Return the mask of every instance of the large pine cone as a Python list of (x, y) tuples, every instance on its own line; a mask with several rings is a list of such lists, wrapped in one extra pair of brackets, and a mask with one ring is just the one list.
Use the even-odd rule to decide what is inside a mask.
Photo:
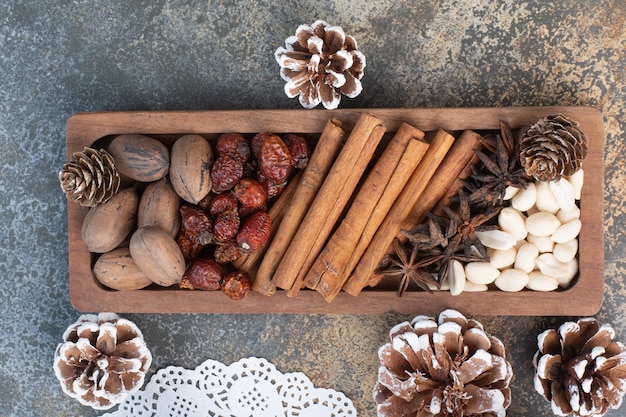
[(285, 86), (285, 92), (290, 99), (298, 96), (302, 106), (306, 108), (314, 108), (321, 102), (326, 109), (336, 109), (340, 103), (341, 93), (351, 99), (358, 96), (362, 90), (361, 79), (366, 65), (365, 56), (358, 50), (356, 41), (352, 36), (346, 35), (341, 27), (329, 26), (326, 22), (319, 20), (310, 26), (306, 25), (299, 26), (295, 35), (286, 39), (285, 48), (281, 47), (275, 51), (275, 57), (281, 68), (281, 77), (287, 82)]
[(87, 147), (81, 152), (76, 152), (72, 154), (70, 159), (65, 163), (58, 175), (61, 187), (69, 200), (76, 202), (83, 206), (93, 207), (100, 203), (106, 202), (119, 190), (120, 182), (120, 178), (112, 156), (104, 150), (97, 150)]
[(390, 332), (391, 341), (380, 348), (378, 353), (381, 365), (378, 374), (378, 382), (374, 392), (379, 417), (428, 416), (467, 416), (504, 417), (512, 399), (509, 384), (512, 377), (512, 367), (505, 357), (505, 349), (501, 341), (485, 332), (482, 325), (477, 321), (467, 318), (456, 310), (446, 310), (440, 314), (438, 322), (432, 317), (417, 316), (410, 323), (405, 322), (395, 326)]
[(520, 147), (520, 160), (528, 175), (539, 181), (559, 181), (562, 175), (570, 176), (580, 168), (588, 150), (588, 141), (584, 132), (579, 129), (577, 122), (571, 120), (560, 114), (545, 117), (529, 128), (521, 140)]
[(152, 361), (151, 353), (146, 346), (141, 332), (135, 324), (112, 313), (102, 313), (96, 316), (91, 314), (81, 316), (76, 323), (67, 328), (63, 336), (64, 342), (57, 347), (54, 360), (54, 370), (64, 392), (70, 396), (77, 399), (81, 404), (90, 406), (95, 409), (108, 409), (125, 400), (128, 396), (141, 388)]
[(573, 322), (566, 322), (557, 329), (548, 329), (538, 336), (538, 350), (533, 360), (536, 370), (534, 378), (536, 390), (550, 402), (555, 415), (566, 416), (571, 413), (574, 417), (585, 416), (603, 416), (610, 408), (619, 408), (626, 390), (626, 346), (613, 340), (616, 331), (609, 325), (601, 325), (593, 318), (586, 318)]

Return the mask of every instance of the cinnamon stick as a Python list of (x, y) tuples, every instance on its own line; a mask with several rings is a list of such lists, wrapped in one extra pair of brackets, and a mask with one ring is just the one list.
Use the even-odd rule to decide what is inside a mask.
[(275, 278), (281, 280), (281, 286), (275, 279), (275, 284), (282, 289), (284, 284), (290, 284), (287, 296), (296, 296), (303, 284), (304, 276), (314, 261), (354, 191), (377, 146), (385, 131), (380, 119), (373, 115), (364, 113), (359, 118), (317, 194), (292, 240), (275, 272)]
[(273, 294), (276, 289), (270, 279), (257, 279), (256, 272), (261, 261), (275, 235), (283, 218), (293, 203), (293, 197), (298, 184), (302, 176), (301, 170), (292, 178), (287, 186), (273, 203), (268, 211), (268, 214), (272, 222), (271, 224), (270, 241), (261, 249), (248, 253), (244, 254), (232, 263), (234, 267), (247, 273), (252, 277), (254, 277), (252, 287), (256, 291), (268, 295)]
[(291, 199), (289, 208), (282, 219), (270, 243), (258, 268), (252, 288), (257, 291), (266, 295), (271, 295), (275, 292), (277, 284), (280, 288), (290, 288), (291, 283), (285, 283), (282, 277), (272, 277), (300, 224), (326, 176), (341, 147), (342, 141), (345, 133), (341, 126), (341, 121), (337, 119), (331, 119), (326, 124), (312, 153), (308, 163), (296, 185), (293, 196)]
[(444, 158), (454, 141), (454, 137), (443, 130), (439, 130), (436, 134), (425, 154), (403, 190), (394, 203), (387, 216), (377, 231), (368, 247), (348, 280), (344, 285), (343, 290), (354, 296), (358, 295), (367, 284), (376, 286), (377, 282), (367, 282), (374, 273), (378, 265), (383, 258), (387, 249), (392, 243), (410, 213), (412, 208), (421, 197), (427, 185)]
[[(414, 134), (416, 130), (407, 125), (402, 125), (388, 145), (361, 187), (348, 212), (319, 255), (305, 278), (305, 283), (307, 287), (316, 289), (329, 303), (338, 294), (353, 267), (348, 271), (349, 261), (359, 249), (359, 243), (364, 249), (389, 210), (406, 181), (415, 169), (428, 147), (427, 143), (421, 140), (422, 133), (418, 139)], [(368, 226), (373, 232), (366, 230)]]

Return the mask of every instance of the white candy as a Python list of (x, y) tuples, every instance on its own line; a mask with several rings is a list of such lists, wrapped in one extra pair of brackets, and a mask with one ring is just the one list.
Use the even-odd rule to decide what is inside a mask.
[(520, 189), (518, 193), (511, 199), (511, 205), (516, 209), (522, 212), (526, 211), (533, 207), (535, 204), (537, 197), (536, 187), (535, 183), (528, 183), (526, 189)]
[(581, 198), (581, 194), (584, 180), (584, 174), (583, 169), (579, 169), (578, 171), (568, 177), (567, 177), (574, 189), (575, 197), (578, 200), (582, 199)]
[(553, 194), (551, 190), (548, 182), (538, 181), (536, 184), (536, 190), (537, 194), (536, 201), (536, 205), (539, 210), (544, 212), (555, 213), (560, 209), (559, 205)]
[(543, 274), (555, 277), (560, 277), (566, 274), (569, 270), (568, 265), (556, 259), (552, 253), (545, 253), (540, 255), (537, 259), (536, 263), (540, 270)]
[(529, 278), (526, 288), (536, 291), (553, 291), (557, 289), (559, 285), (559, 281), (555, 278), (550, 276), (545, 275), (539, 271), (533, 271), (528, 274)]
[(555, 244), (553, 251), (553, 255), (554, 255), (556, 259), (562, 262), (568, 262), (576, 256), (578, 249), (578, 239), (573, 239), (567, 242)]
[(518, 249), (516, 259), (514, 264), (514, 268), (529, 273), (535, 268), (535, 264), (537, 259), (539, 255), (539, 250), (534, 244), (530, 243), (526, 243)]
[(461, 294), (464, 289), (466, 280), (463, 266), (460, 261), (455, 260), (451, 260), (449, 266), (447, 276), (448, 274), (448, 283), (450, 287), (450, 291), (451, 295), (455, 296)]
[(521, 212), (514, 208), (510, 207), (504, 207), (498, 215), (498, 222), (500, 229), (511, 234), (517, 241), (525, 239), (527, 234), (526, 225), (526, 217)]
[(505, 192), (503, 198), (504, 201), (507, 201), (513, 198), (520, 190), (520, 188), (515, 187), (511, 186), (507, 186), (505, 190)]
[(465, 265), (465, 278), (469, 281), (476, 284), (486, 285), (491, 283), (500, 275), (500, 271), (496, 268), (489, 262), (471, 262)]
[(571, 283), (574, 277), (577, 275), (579, 267), (577, 258), (573, 258), (573, 259), (566, 263), (567, 267), (567, 271), (562, 275), (557, 278), (559, 282), (559, 286), (562, 288), (568, 288)]
[(580, 217), (580, 209), (578, 206), (574, 205), (574, 207), (570, 210), (564, 211), (566, 210), (560, 210), (556, 215), (557, 219), (563, 224), (568, 222), (572, 220), (579, 219)]
[(553, 181), (549, 182), (549, 186), (551, 191), (555, 198), (560, 210), (571, 210), (575, 205), (575, 193), (574, 188), (570, 182), (566, 178), (562, 178), (558, 181)]
[(506, 268), (512, 265), (515, 261), (517, 250), (515, 247), (513, 247), (505, 250), (488, 249), (488, 253), (490, 262), (495, 268), (501, 269)]
[(555, 244), (549, 236), (536, 236), (530, 233), (529, 233), (526, 240), (530, 243), (534, 244), (538, 249), (540, 253), (545, 253), (552, 252)]
[(468, 280), (466, 280), (464, 287), (464, 292), (481, 292), (486, 291), (488, 290), (488, 286), (484, 284), (476, 284)]
[(529, 279), (528, 274), (522, 271), (514, 269), (507, 269), (502, 271), (500, 275), (494, 282), (494, 283), (500, 290), (508, 292), (517, 292), (522, 290), (527, 284)]
[(484, 246), (495, 249), (504, 250), (511, 248), (516, 244), (517, 240), (509, 233), (499, 230), (488, 230), (490, 231), (475, 232), (475, 236), (479, 239)]
[(552, 234), (551, 239), (556, 243), (564, 243), (576, 238), (577, 238), (580, 232), (582, 224), (580, 220), (576, 219), (569, 222), (561, 226)]
[(542, 212), (535, 213), (529, 216), (526, 220), (526, 226), (528, 233), (537, 236), (549, 236), (553, 234), (561, 225), (561, 224), (555, 215), (549, 212), (541, 211)]

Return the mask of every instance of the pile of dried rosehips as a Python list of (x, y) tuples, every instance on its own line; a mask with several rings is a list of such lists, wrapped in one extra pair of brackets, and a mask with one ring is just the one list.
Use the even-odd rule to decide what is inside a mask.
[(216, 159), (211, 168), (212, 192), (196, 205), (185, 204), (180, 207), (181, 225), (176, 241), (189, 265), (180, 284), (180, 288), (207, 290), (221, 290), (232, 299), (242, 299), (251, 287), (251, 281), (247, 273), (234, 268), (231, 264), (243, 254), (257, 250), (264, 246), (270, 236), (271, 220), (267, 210), (272, 201), (283, 191), (294, 171), (306, 167), (311, 150), (305, 138), (289, 133), (282, 138), (273, 133), (263, 132), (255, 135), (249, 140), (239, 133), (227, 133), (219, 136), (215, 145)]

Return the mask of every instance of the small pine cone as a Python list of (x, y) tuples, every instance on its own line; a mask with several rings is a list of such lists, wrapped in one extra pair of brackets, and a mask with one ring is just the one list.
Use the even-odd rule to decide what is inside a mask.
[(281, 68), (280, 73), (282, 78), (286, 81), (285, 92), (290, 99), (299, 96), (300, 103), (304, 108), (311, 109), (322, 103), (325, 108), (334, 109), (338, 107), (342, 93), (349, 98), (357, 97), (362, 91), (361, 79), (366, 65), (365, 56), (358, 49), (356, 41), (352, 36), (346, 35), (341, 27), (329, 26), (326, 22), (319, 20), (310, 26), (306, 25), (299, 26), (295, 35), (286, 39), (285, 48), (281, 47), (275, 51), (275, 57)]
[(584, 318), (574, 322), (566, 322), (557, 329), (549, 329), (538, 335), (538, 349), (533, 360), (535, 368), (534, 383), (535, 389), (550, 402), (555, 415), (566, 416), (571, 413), (574, 417), (589, 416), (602, 416), (612, 408), (619, 408), (626, 390), (626, 346), (618, 342), (614, 342), (615, 330), (609, 325), (600, 325), (595, 318)]
[(102, 313), (98, 315), (88, 314), (80, 317), (77, 322), (67, 328), (63, 336), (64, 343), (59, 344), (56, 350), (53, 364), (54, 370), (64, 392), (84, 405), (101, 410), (108, 409), (123, 401), (131, 394), (139, 390), (143, 384), (146, 372), (150, 369), (152, 357), (146, 345), (141, 332), (135, 324), (112, 313)]
[(509, 384), (512, 377), (512, 367), (505, 357), (505, 349), (501, 341), (485, 332), (481, 323), (467, 318), (456, 310), (446, 310), (440, 314), (438, 321), (431, 317), (417, 316), (410, 322), (399, 323), (390, 330), (390, 342), (382, 346), (378, 353), (380, 361), (377, 384), (373, 394), (379, 417), (426, 416), (467, 416), (504, 417), (512, 399)]
[(539, 181), (559, 181), (562, 175), (568, 176), (580, 169), (588, 151), (588, 141), (585, 133), (579, 129), (577, 122), (570, 120), (562, 115), (558, 114), (545, 117), (529, 128), (521, 140), (520, 147), (520, 160), (528, 175)]
[(120, 178), (112, 156), (103, 149), (97, 150), (87, 147), (83, 151), (73, 153), (68, 161), (64, 164), (62, 169), (58, 175), (61, 187), (69, 200), (79, 203), (82, 206), (93, 207), (100, 203), (106, 202), (119, 190), (120, 182)]

